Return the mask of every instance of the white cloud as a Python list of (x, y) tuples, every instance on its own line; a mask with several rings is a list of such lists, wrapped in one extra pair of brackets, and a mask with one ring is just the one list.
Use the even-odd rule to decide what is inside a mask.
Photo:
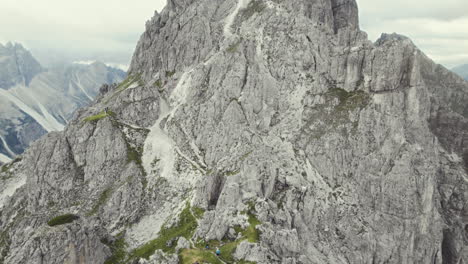
[[(33, 51), (34, 55), (42, 59), (46, 58), (50, 60), (66, 57), (71, 60), (98, 60), (120, 64), (128, 64), (139, 37), (143, 33), (145, 22), (153, 16), (155, 10), (161, 10), (167, 0), (140, 0), (136, 1), (120, 0), (83, 0), (79, 1), (55, 0), (0, 0), (2, 2), (0, 10), (0, 41), (5, 42), (10, 40), (21, 42)], [(376, 40), (382, 32), (391, 33), (395, 32), (408, 36), (429, 56), (437, 62), (450, 67), (463, 63), (468, 63), (468, 0), (391, 0), (357, 0), (360, 8), (361, 27), (368, 32), (371, 40)]]
[(15, 41), (23, 43), (34, 51), (38, 51), (40, 58), (45, 53), (65, 54), (75, 59), (94, 59), (98, 53), (101, 60), (114, 60), (119, 63), (128, 63), (140, 35), (144, 30), (145, 22), (153, 16), (155, 10), (162, 10), (167, 0), (140, 0), (136, 1), (120, 0), (82, 0), (78, 1), (46, 0), (42, 1), (32, 0), (1, 0), (0, 21), (2, 28), (0, 32), (0, 42)]

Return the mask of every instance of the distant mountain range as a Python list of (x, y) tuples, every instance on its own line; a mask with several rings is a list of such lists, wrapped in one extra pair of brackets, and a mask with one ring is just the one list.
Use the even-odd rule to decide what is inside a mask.
[(453, 71), (465, 79), (468, 80), (468, 64), (464, 64), (466, 65), (461, 65), (454, 68), (451, 70)]
[(64, 126), (73, 115), (74, 111), (90, 103), (99, 92), (99, 88), (102, 84), (120, 82), (125, 78), (126, 73), (121, 70), (109, 67), (102, 63), (96, 62), (88, 65), (72, 63), (51, 69), (46, 69), (35, 59), (31, 53), (20, 44), (9, 43), (5, 45), (0, 44), (0, 163), (7, 162), (22, 152), (34, 141), (48, 132), (62, 130)]

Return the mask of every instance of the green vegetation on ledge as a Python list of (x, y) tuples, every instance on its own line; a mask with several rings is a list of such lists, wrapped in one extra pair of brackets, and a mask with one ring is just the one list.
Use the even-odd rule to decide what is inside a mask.
[(90, 212), (88, 212), (87, 216), (91, 216), (97, 213), (101, 206), (105, 204), (110, 197), (113, 191), (110, 187), (102, 192), (98, 200), (93, 207)]
[(103, 111), (99, 113), (99, 114), (85, 118), (83, 121), (84, 122), (94, 122), (110, 116), (116, 116), (114, 115), (116, 114), (111, 111)]
[(124, 236), (121, 232), (120, 234), (118, 234), (115, 241), (111, 242), (108, 241), (103, 239), (101, 242), (106, 245), (111, 249), (112, 255), (103, 263), (106, 264), (125, 264), (126, 262), (127, 254), (126, 247), (127, 245), (125, 241)]
[(173, 77), (175, 75), (176, 71), (166, 71), (166, 77), (169, 78)]
[(314, 106), (309, 109), (310, 114), (307, 116), (308, 122), (304, 127), (311, 130), (306, 133), (311, 135), (309, 140), (317, 140), (329, 133), (341, 133), (347, 137), (351, 134), (356, 133), (359, 123), (358, 119), (360, 114), (356, 111), (360, 111), (369, 105), (371, 98), (369, 94), (363, 91), (353, 91), (349, 92), (343, 89), (334, 87), (330, 89), (325, 94), (320, 94), (323, 98), (325, 102)]
[(340, 103), (336, 108), (337, 111), (350, 111), (354, 110), (358, 108), (363, 108), (369, 104), (370, 98), (368, 94), (363, 91), (359, 91), (347, 92), (346, 90), (339, 88), (333, 88), (328, 91), (327, 95), (333, 97), (338, 98)]
[(198, 225), (197, 221), (195, 217), (191, 212), (190, 206), (188, 203), (186, 207), (180, 214), (178, 223), (171, 227), (163, 227), (160, 231), (157, 238), (136, 249), (131, 252), (130, 258), (143, 258), (147, 259), (155, 253), (159, 249), (167, 253), (175, 253), (175, 248), (177, 241), (178, 237), (183, 237), (190, 241)]
[[(255, 217), (254, 213), (253, 205), (249, 205), (249, 210), (241, 213), (248, 215), (248, 220), (249, 226), (243, 230), (240, 226), (235, 226), (234, 229), (237, 234), (241, 234), (240, 238), (234, 241), (232, 241), (225, 239), (222, 241), (213, 240), (206, 243), (204, 242), (202, 241), (199, 243), (197, 245), (198, 250), (203, 250), (205, 245), (206, 244), (212, 249), (219, 247), (221, 252), (219, 258), (226, 263), (238, 263), (253, 264), (255, 263), (242, 260), (236, 261), (233, 255), (235, 251), (239, 244), (243, 241), (247, 241), (251, 243), (258, 243), (260, 236), (259, 232), (256, 227), (262, 223)], [(193, 251), (185, 250), (182, 252), (182, 256), (190, 260), (189, 256), (192, 252), (196, 257), (200, 257), (199, 251)], [(196, 259), (199, 261), (203, 261), (211, 263), (219, 263), (217, 262), (209, 262), (208, 258), (203, 259)], [(182, 262), (185, 264), (190, 262)]]
[(204, 218), (203, 217), (203, 216), (205, 212), (205, 210), (201, 208), (197, 207), (193, 207), (192, 210), (194, 216), (198, 219)]
[(134, 74), (129, 76), (123, 81), (123, 82), (118, 85), (117, 90), (118, 91), (122, 91), (130, 87), (133, 83), (138, 82), (138, 85), (143, 86), (143, 83), (141, 79), (141, 74)]
[(214, 253), (208, 250), (196, 248), (194, 249), (183, 249), (179, 255), (179, 262), (180, 264), (184, 264), (203, 263), (218, 264), (222, 264), (222, 263), (214, 254)]
[(226, 51), (230, 53), (233, 53), (237, 51), (238, 47), (239, 47), (241, 42), (240, 41), (236, 41), (238, 42), (232, 44), (228, 47)]
[(52, 218), (47, 224), (52, 227), (55, 226), (62, 225), (70, 223), (80, 218), (78, 216), (71, 214), (64, 214), (66, 215), (62, 215)]
[(5, 173), (9, 171), (13, 166), (15, 164), (21, 161), (23, 159), (21, 158), (16, 158), (16, 159), (9, 163), (5, 164), (2, 166), (0, 171), (1, 173)]
[(133, 84), (136, 82), (138, 82), (138, 86), (144, 86), (144, 84), (142, 80), (141, 79), (141, 74), (134, 74), (130, 75), (122, 82), (118, 85), (115, 92), (110, 97), (105, 100), (105, 103), (107, 103), (111, 100), (117, 96), (122, 92), (127, 89)]

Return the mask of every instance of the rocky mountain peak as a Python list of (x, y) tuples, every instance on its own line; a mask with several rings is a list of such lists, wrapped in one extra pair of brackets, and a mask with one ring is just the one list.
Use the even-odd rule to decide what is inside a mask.
[[(356, 1), (170, 0), (166, 8), (149, 21), (134, 53), (128, 78), (117, 86), (105, 86), (94, 104), (79, 111), (63, 132), (50, 134), (33, 145), (20, 160), (2, 167), (1, 179), (7, 179), (0, 201), (3, 206), (0, 225), (5, 242), (0, 244), (1, 256), (9, 263), (76, 263), (150, 263), (167, 264), (204, 262), (213, 263), (306, 264), (383, 263), (460, 263), (468, 261), (467, 220), (468, 182), (465, 169), (468, 157), (468, 83), (429, 59), (408, 39), (395, 35), (385, 35), (374, 44), (359, 30)], [(218, 257), (212, 249), (217, 247), (222, 251)]]
[(0, 46), (0, 89), (7, 89), (17, 84), (23, 84), (28, 85), (34, 77), (39, 73), (43, 71), (42, 67), (39, 63), (31, 54), (28, 50), (24, 48), (21, 44), (17, 43), (8, 42), (5, 46)]

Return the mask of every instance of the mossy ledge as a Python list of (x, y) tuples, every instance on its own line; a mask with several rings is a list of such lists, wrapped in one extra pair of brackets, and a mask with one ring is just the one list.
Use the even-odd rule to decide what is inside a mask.
[(98, 212), (102, 205), (104, 205), (110, 197), (113, 191), (113, 189), (111, 188), (106, 188), (101, 194), (99, 198), (96, 202), (91, 210), (87, 214), (87, 216), (91, 216), (96, 214)]
[[(248, 216), (248, 221), (249, 225), (244, 229), (241, 228), (241, 226), (235, 226), (234, 229), (239, 237), (239, 238), (233, 241), (228, 239), (224, 239), (221, 241), (216, 240), (212, 240), (207, 242), (203, 241), (198, 242), (196, 246), (198, 250), (183, 250), (180, 255), (181, 259), (187, 259), (189, 260), (194, 259), (203, 263), (203, 261), (210, 263), (219, 263), (217, 262), (210, 262), (208, 258), (200, 259), (203, 255), (199, 253), (200, 250), (204, 251), (205, 244), (207, 245), (212, 249), (218, 247), (221, 252), (219, 259), (226, 263), (242, 263), (246, 264), (248, 263), (252, 264), (256, 263), (243, 260), (235, 260), (233, 255), (238, 246), (241, 242), (246, 241), (252, 243), (258, 243), (260, 237), (260, 233), (257, 229), (257, 226), (261, 224), (261, 223), (256, 217), (254, 213), (254, 209), (253, 205), (249, 204), (249, 210), (241, 213)], [(194, 254), (194, 258), (190, 258), (190, 253)], [(191, 262), (182, 262), (184, 264)]]
[(79, 216), (72, 214), (67, 214), (63, 215), (57, 216), (48, 221), (47, 224), (52, 227), (66, 224), (71, 223), (80, 218), (79, 217)]
[(177, 238), (183, 237), (190, 241), (198, 225), (196, 218), (191, 212), (191, 208), (188, 203), (185, 208), (180, 214), (178, 223), (170, 227), (163, 227), (159, 233), (157, 238), (132, 251), (130, 255), (130, 259), (137, 259), (142, 258), (147, 259), (154, 254), (157, 250), (161, 250), (166, 253), (175, 253), (175, 247), (177, 243)]
[(87, 117), (88, 118), (83, 119), (83, 122), (96, 122), (104, 118), (109, 117), (114, 117), (115, 115), (115, 113), (111, 111), (101, 111), (99, 114)]
[(105, 239), (101, 239), (101, 242), (106, 245), (111, 249), (112, 255), (108, 258), (105, 260), (104, 264), (122, 264), (126, 263), (127, 251), (126, 252), (127, 243), (125, 242), (124, 235), (125, 234), (121, 233), (116, 236), (116, 237), (114, 241), (109, 241)]

